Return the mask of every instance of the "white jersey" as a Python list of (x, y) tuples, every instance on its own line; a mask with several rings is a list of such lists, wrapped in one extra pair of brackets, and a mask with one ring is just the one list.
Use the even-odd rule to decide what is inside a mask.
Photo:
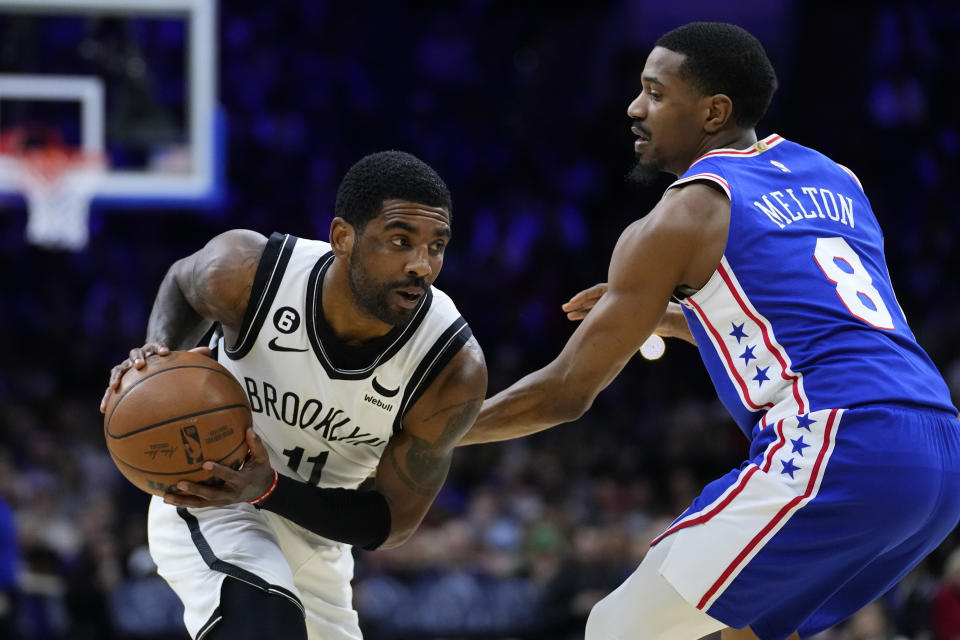
[[(358, 347), (344, 345), (335, 336), (322, 314), (322, 281), (334, 256), (328, 244), (275, 233), (266, 245), (255, 276), (247, 311), (235, 345), (217, 342), (217, 359), (244, 385), (252, 408), (254, 427), (269, 452), (272, 466), (284, 475), (322, 487), (355, 488), (375, 470), (388, 440), (401, 429), (404, 415), (472, 334), (449, 298), (438, 289), (430, 289), (406, 326), (395, 328), (385, 336)], [(174, 508), (155, 496), (151, 501), (148, 530), (150, 550), (160, 573), (184, 603), (184, 622), (193, 639), (202, 640), (219, 622), (221, 585), (227, 576), (291, 600), (304, 610), (309, 640), (360, 640), (362, 636), (352, 602), (353, 559), (349, 545), (329, 540), (273, 513), (243, 503), (199, 509)]]
[(322, 313), (322, 282), (334, 256), (328, 243), (274, 233), (265, 248), (254, 281), (249, 305), (235, 345), (228, 345), (220, 338), (217, 358), (245, 387), (253, 412), (254, 427), (269, 452), (271, 464), (280, 473), (320, 487), (355, 488), (374, 471), (390, 437), (401, 429), (404, 415), (470, 337), (472, 332), (448, 296), (432, 286), (407, 324), (361, 346), (347, 346), (337, 339)]

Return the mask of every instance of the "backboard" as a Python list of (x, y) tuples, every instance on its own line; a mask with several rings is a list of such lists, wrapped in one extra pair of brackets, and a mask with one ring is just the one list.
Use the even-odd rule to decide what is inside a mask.
[[(65, 144), (89, 154), (101, 154), (108, 166), (93, 195), (96, 204), (131, 206), (201, 206), (219, 201), (222, 184), (224, 127), (217, 105), (216, 0), (0, 0), (0, 133), (24, 126), (56, 129)], [(0, 175), (0, 195), (18, 194), (18, 185)]]

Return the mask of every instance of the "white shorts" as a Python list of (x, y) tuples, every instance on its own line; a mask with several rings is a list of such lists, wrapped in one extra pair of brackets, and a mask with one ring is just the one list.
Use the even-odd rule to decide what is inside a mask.
[(245, 504), (203, 509), (179, 509), (154, 496), (150, 504), (148, 520), (149, 547), (159, 573), (170, 585), (184, 604), (184, 622), (191, 637), (200, 640), (218, 623), (221, 586), (227, 575), (263, 589), (269, 593), (288, 598), (304, 610), (308, 635), (311, 640), (358, 640), (362, 638), (352, 600), (353, 557), (350, 546), (320, 537), (276, 515)]

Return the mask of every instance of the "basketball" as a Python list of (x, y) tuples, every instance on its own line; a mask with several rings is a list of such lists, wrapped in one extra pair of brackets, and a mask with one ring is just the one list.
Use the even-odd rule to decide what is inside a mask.
[(200, 466), (206, 460), (235, 468), (239, 467), (249, 452), (244, 433), (253, 424), (251, 411), (244, 389), (228, 370), (208, 356), (186, 351), (172, 351), (166, 356), (150, 355), (142, 369), (131, 368), (122, 377), (118, 391), (110, 395), (104, 414), (104, 434), (108, 450), (121, 473), (133, 484), (147, 493), (161, 495), (181, 480), (211, 484), (220, 481)]

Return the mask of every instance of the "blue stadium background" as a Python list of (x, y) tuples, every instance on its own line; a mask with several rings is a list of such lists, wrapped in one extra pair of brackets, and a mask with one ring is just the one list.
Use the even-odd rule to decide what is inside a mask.
[[(707, 2), (661, 3), (630, 0), (548, 4), (496, 1), (373, 3), (232, 0), (219, 6), (220, 98), (228, 117), (227, 196), (211, 210), (93, 211), (91, 245), (80, 253), (48, 252), (23, 243), (26, 213), (16, 206), (0, 213), (0, 427), (0, 603), (0, 637), (32, 639), (179, 639), (179, 604), (153, 572), (145, 547), (145, 496), (126, 484), (105, 454), (97, 405), (110, 367), (141, 342), (153, 295), (168, 265), (225, 229), (239, 227), (326, 238), (338, 179), (363, 154), (391, 147), (413, 152), (438, 169), (454, 193), (454, 240), (438, 285), (452, 294), (486, 352), (493, 393), (553, 357), (572, 329), (558, 307), (569, 295), (602, 279), (618, 232), (657, 201), (662, 185), (640, 191), (624, 184), (633, 151), (625, 107), (638, 91), (638, 74), (653, 42), (663, 31), (691, 19), (726, 19), (749, 28), (766, 44), (782, 85), (758, 134), (776, 133), (819, 149), (858, 172), (886, 232), (889, 265), (900, 301), (919, 339), (960, 396), (960, 305), (955, 192), (960, 142), (955, 100), (960, 54), (960, 6), (948, 1), (902, 3), (748, 2), (720, 9)], [(459, 449), (446, 486), (417, 536), (400, 549), (357, 554), (356, 604), (371, 640), (411, 638), (578, 638), (590, 606), (632, 571), (654, 533), (687, 505), (704, 482), (738, 464), (747, 446), (717, 401), (694, 348), (671, 342), (664, 360), (632, 362), (583, 419), (519, 442)], [(875, 607), (824, 638), (954, 638), (960, 635), (960, 539), (955, 535)]]

